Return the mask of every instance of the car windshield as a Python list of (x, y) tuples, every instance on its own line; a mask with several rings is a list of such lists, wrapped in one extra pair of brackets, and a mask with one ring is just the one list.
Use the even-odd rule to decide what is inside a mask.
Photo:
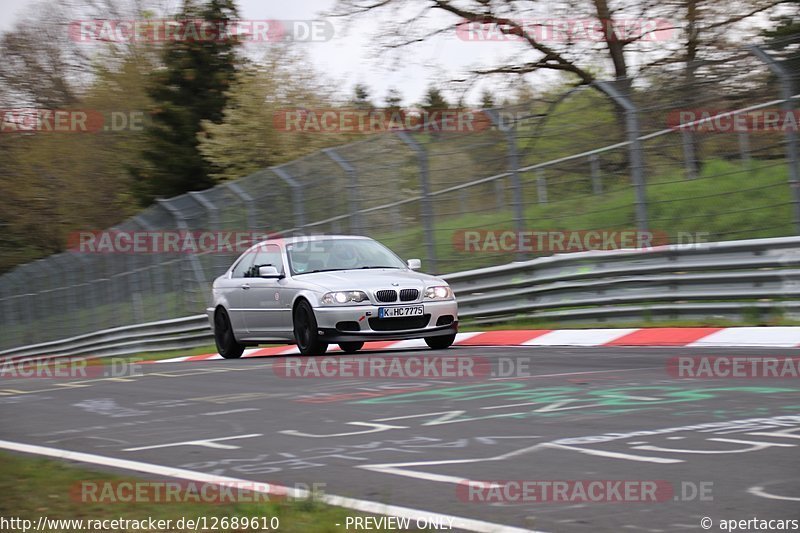
[(364, 239), (327, 239), (323, 240), (312, 240), (290, 244), (286, 247), (291, 273), (296, 275), (315, 272), (356, 269), (383, 268), (406, 268), (406, 264), (390, 250), (376, 241)]

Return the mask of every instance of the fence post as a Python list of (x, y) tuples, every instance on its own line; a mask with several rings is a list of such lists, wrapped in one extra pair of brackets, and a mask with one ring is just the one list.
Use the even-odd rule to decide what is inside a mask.
[(348, 161), (343, 158), (332, 148), (326, 148), (321, 151), (331, 159), (344, 170), (348, 177), (348, 188), (351, 228), (351, 233), (360, 234), (363, 230), (363, 225), (361, 220), (360, 205), (361, 204), (358, 187), (358, 177), (355, 169)]
[(38, 312), (37, 307), (37, 302), (35, 297), (35, 293), (29, 293), (25, 291), (36, 284), (35, 276), (31, 276), (30, 271), (33, 263), (27, 263), (17, 267), (15, 270), (22, 278), (25, 282), (21, 285), (23, 290), (20, 294), (23, 296), (24, 314), (23, 326), (21, 335), (26, 343), (33, 343), (37, 341), (35, 331), (38, 330), (37, 317)]
[(749, 165), (750, 161), (750, 146), (749, 133), (745, 131), (742, 131), (737, 134), (738, 139), (738, 143), (740, 154), (740, 159), (743, 164)]
[(271, 167), (270, 170), (274, 173), (292, 188), (292, 192), (293, 210), (295, 218), (295, 227), (299, 230), (305, 227), (306, 223), (305, 216), (303, 187), (285, 170), (280, 166), (278, 167)]
[[(23, 337), (22, 332), (25, 325), (23, 321), (19, 321), (22, 316), (22, 312), (16, 313), (14, 308), (18, 305), (21, 307), (25, 299), (20, 295), (21, 289), (25, 285), (17, 283), (18, 271), (15, 269), (2, 276), (2, 283), (0, 285), (4, 290), (6, 294), (4, 298), (5, 316), (9, 329), (7, 334), (2, 338), (0, 338), (0, 345), (4, 348), (9, 348), (22, 344)], [(19, 329), (15, 326), (20, 323)]]
[(646, 187), (644, 176), (644, 165), (642, 149), (640, 139), (640, 128), (637, 108), (629, 98), (616, 89), (611, 82), (595, 81), (596, 86), (625, 110), (626, 127), (628, 140), (631, 178), (635, 189), (635, 204), (637, 227), (639, 231), (648, 231)]
[[(197, 291), (202, 291), (206, 284), (206, 280), (202, 265), (196, 254), (188, 253), (188, 257), (195, 282)], [(158, 204), (171, 214), (175, 221), (178, 228), (183, 231), (188, 232), (189, 228), (182, 212), (170, 203), (170, 200), (164, 199), (157, 199)], [(195, 300), (191, 303), (197, 304), (202, 302), (205, 306), (210, 300), (210, 291), (203, 291), (204, 293), (201, 300)]]
[(681, 129), (681, 134), (684, 159), (684, 166), (687, 179), (696, 179), (698, 171), (698, 163), (696, 155), (696, 146), (693, 137), (693, 132), (686, 129)]
[[(221, 230), (219, 220), (219, 209), (212, 201), (205, 197), (203, 193), (198, 191), (191, 191), (187, 194), (205, 209), (209, 216), (210, 227), (208, 229), (219, 232)], [(220, 249), (217, 249), (212, 252), (212, 266), (213, 270), (211, 279), (214, 279), (225, 272), (228, 266), (226, 257)]]
[[(511, 174), (511, 179), (512, 197), (511, 202), (513, 211), (514, 223), (514, 227), (518, 237), (521, 236), (525, 229), (524, 199), (522, 185), (519, 173), (519, 154), (515, 135), (512, 127), (504, 124), (498, 110), (494, 109), (487, 109), (483, 111), (490, 119), (506, 139), (508, 147), (508, 169)], [(526, 254), (518, 248), (516, 256), (519, 261), (526, 259)], [(502, 183), (497, 179), (496, 184)]]
[(437, 264), (435, 248), (433, 223), (434, 219), (430, 193), (429, 174), (427, 154), (420, 144), (415, 141), (406, 133), (402, 131), (395, 132), (399, 138), (416, 153), (419, 166), (421, 191), (422, 195), (421, 203), (424, 235), (427, 256), (426, 259), (429, 265), (430, 272), (437, 273)]
[[(797, 134), (794, 128), (789, 127), (785, 129), (787, 163), (789, 167), (789, 183), (792, 194), (795, 231), (800, 234), (800, 170), (798, 160)], [(792, 73), (779, 61), (772, 57), (756, 45), (749, 45), (749, 50), (759, 59), (766, 64), (772, 73), (779, 78), (781, 89), (781, 108), (787, 115), (794, 112), (792, 78)]]
[(62, 269), (59, 274), (61, 280), (66, 280), (67, 284), (60, 287), (66, 292), (64, 299), (65, 305), (58, 306), (67, 314), (63, 322), (68, 333), (75, 333), (82, 332), (81, 315), (78, 308), (76, 291), (80, 290), (77, 271), (77, 268), (73, 268), (70, 263), (73, 261), (79, 261), (75, 255), (69, 252), (63, 252), (53, 255), (49, 259)]
[(248, 230), (252, 232), (256, 230), (257, 223), (255, 219), (254, 206), (254, 199), (238, 185), (234, 182), (227, 182), (225, 185), (235, 196), (241, 200), (244, 205), (247, 212), (247, 217)]
[(600, 170), (600, 161), (597, 154), (593, 154), (589, 156), (592, 190), (595, 195), (603, 195), (603, 189), (602, 178)]
[(543, 204), (548, 203), (547, 185), (546, 176), (544, 170), (540, 168), (536, 170), (536, 174), (537, 192), (538, 203)]

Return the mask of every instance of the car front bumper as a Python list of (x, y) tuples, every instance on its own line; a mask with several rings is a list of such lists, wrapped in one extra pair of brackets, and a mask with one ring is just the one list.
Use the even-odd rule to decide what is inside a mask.
[(378, 318), (380, 307), (396, 307), (397, 305), (320, 306), (314, 308), (319, 333), (322, 339), (329, 343), (411, 339), (435, 336), (456, 334), (458, 329), (458, 312), (456, 300), (445, 300), (417, 303), (400, 304), (399, 306), (423, 306), (423, 316), (396, 318)]

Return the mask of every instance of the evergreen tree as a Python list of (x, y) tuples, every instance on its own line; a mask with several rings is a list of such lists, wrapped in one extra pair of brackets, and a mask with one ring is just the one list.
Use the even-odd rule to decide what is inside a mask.
[(385, 109), (391, 113), (394, 113), (400, 111), (402, 100), (402, 96), (396, 88), (392, 87), (388, 91), (386, 96), (384, 100), (385, 104)]
[(427, 90), (421, 107), (429, 112), (439, 110), (447, 109), (450, 107), (448, 102), (439, 89), (432, 84)]
[(369, 95), (369, 90), (367, 86), (361, 83), (355, 84), (353, 98), (351, 102), (354, 107), (358, 109), (372, 109), (373, 105), (370, 100)]
[(481, 95), (481, 108), (487, 109), (496, 107), (495, 101), (493, 96), (488, 89), (484, 89)]
[[(132, 169), (137, 197), (141, 205), (149, 205), (156, 197), (171, 197), (188, 191), (205, 189), (214, 185), (213, 168), (202, 156), (198, 148), (203, 119), (220, 124), (227, 99), (227, 93), (236, 77), (238, 39), (216, 37), (209, 39), (189, 38), (166, 42), (163, 53), (163, 67), (153, 73), (148, 93), (155, 106), (147, 133), (149, 145), (143, 152), (143, 166)], [(233, 0), (208, 0), (200, 6), (194, 0), (185, 0), (178, 20), (186, 21), (207, 20), (213, 27), (238, 18), (237, 10)]]

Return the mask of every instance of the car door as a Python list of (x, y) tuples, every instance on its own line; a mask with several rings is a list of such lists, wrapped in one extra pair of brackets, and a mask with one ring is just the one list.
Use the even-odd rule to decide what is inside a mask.
[(246, 277), (249, 273), (254, 260), (254, 254), (248, 251), (244, 253), (234, 265), (229, 278), (220, 280), (219, 279), (218, 286), (223, 292), (228, 304), (228, 312), (232, 325), (237, 337), (243, 336), (247, 331), (244, 312), (245, 304), (245, 295), (246, 291), (249, 287), (249, 278)]
[(267, 338), (284, 336), (291, 329), (286, 310), (291, 301), (285, 279), (267, 278), (258, 277), (258, 267), (270, 265), (276, 267), (279, 273), (285, 273), (285, 268), (280, 247), (273, 244), (261, 244), (254, 255), (254, 260), (250, 268), (249, 287), (245, 292), (245, 321), (249, 334), (256, 337)]

